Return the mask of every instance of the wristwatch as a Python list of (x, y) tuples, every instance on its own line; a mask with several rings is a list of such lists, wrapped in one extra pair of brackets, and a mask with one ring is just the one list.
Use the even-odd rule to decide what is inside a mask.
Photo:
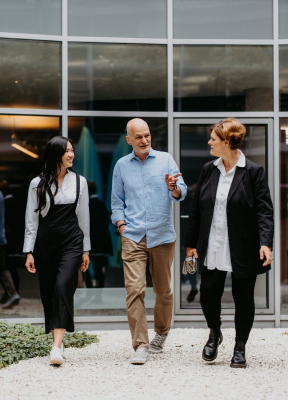
[(119, 232), (119, 231), (122, 226), (126, 226), (128, 224), (124, 223), (122, 224), (120, 224), (117, 229), (117, 232)]
[(177, 190), (177, 183), (174, 188), (172, 190), (168, 189), (168, 190), (172, 192), (172, 191)]

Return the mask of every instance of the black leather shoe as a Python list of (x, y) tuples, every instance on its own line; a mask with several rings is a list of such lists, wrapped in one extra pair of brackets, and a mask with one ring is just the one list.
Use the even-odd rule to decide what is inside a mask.
[(230, 367), (235, 368), (246, 368), (247, 364), (246, 365), (245, 352), (245, 345), (243, 342), (237, 341), (235, 345), (234, 352), (234, 354), (231, 361)]
[(217, 358), (218, 352), (218, 346), (222, 343), (223, 339), (222, 333), (221, 332), (220, 327), (215, 329), (210, 329), (210, 331), (209, 338), (203, 350), (202, 354), (202, 358), (206, 361), (213, 361)]

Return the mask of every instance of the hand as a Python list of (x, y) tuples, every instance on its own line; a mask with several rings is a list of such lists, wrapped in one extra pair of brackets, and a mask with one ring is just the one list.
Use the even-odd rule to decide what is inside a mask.
[(87, 268), (88, 269), (90, 261), (89, 256), (88, 254), (82, 254), (82, 263), (80, 269), (82, 272), (86, 272)]
[(194, 255), (197, 260), (198, 258), (197, 249), (195, 248), (186, 248), (186, 256), (188, 257), (192, 257)]
[(36, 273), (35, 263), (34, 262), (34, 258), (32, 254), (30, 253), (28, 254), (27, 255), (25, 266), (28, 271), (28, 272), (32, 273)]
[(127, 225), (123, 225), (119, 230), (120, 236), (122, 237), (123, 232), (126, 226)]
[(260, 251), (260, 259), (263, 260), (265, 255), (266, 260), (263, 264), (263, 266), (267, 266), (268, 265), (272, 262), (272, 254), (270, 248), (266, 246), (261, 246)]
[(168, 190), (170, 190), (170, 191), (174, 189), (177, 183), (178, 177), (182, 175), (181, 173), (176, 174), (171, 176), (170, 177), (168, 173), (165, 176), (165, 180)]

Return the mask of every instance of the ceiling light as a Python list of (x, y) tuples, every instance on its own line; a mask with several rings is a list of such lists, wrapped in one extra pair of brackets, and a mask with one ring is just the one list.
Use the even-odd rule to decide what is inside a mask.
[(17, 144), (13, 143), (12, 145), (11, 143), (11, 146), (17, 149), (33, 158), (38, 158), (40, 157), (36, 154)]

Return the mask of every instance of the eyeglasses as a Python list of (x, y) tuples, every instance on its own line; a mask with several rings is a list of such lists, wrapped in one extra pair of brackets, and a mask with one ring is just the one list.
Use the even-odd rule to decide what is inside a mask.
[(223, 120), (222, 120), (218, 123), (217, 127), (218, 127), (223, 124)]

